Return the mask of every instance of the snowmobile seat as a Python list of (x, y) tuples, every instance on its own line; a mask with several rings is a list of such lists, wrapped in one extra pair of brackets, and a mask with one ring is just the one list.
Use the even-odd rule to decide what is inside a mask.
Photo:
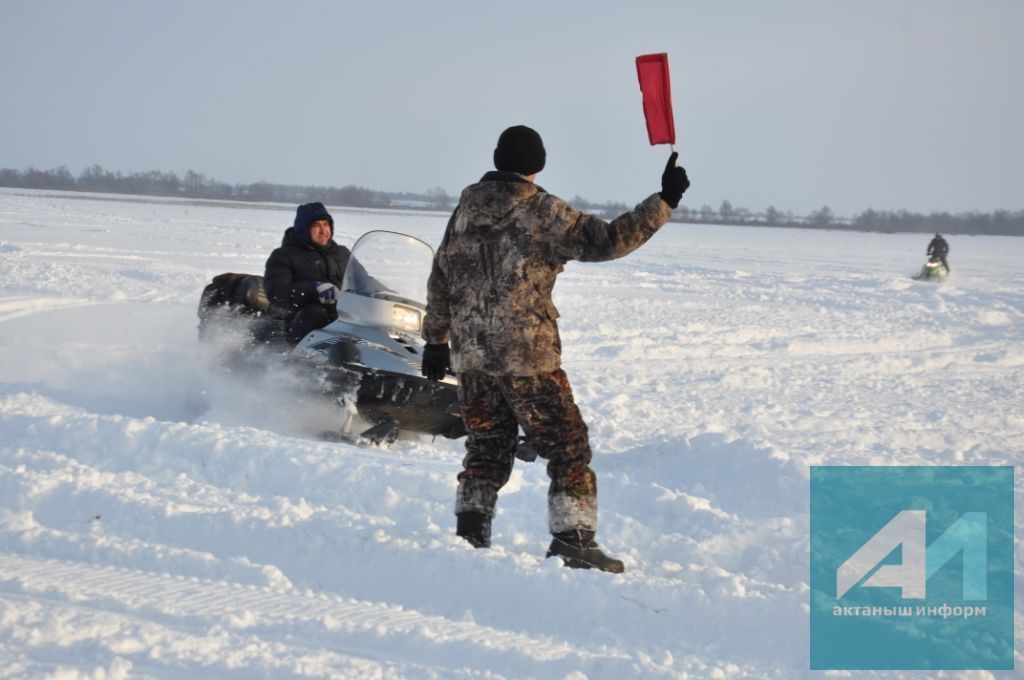
[(212, 327), (233, 320), (244, 320), (247, 331), (254, 341), (261, 343), (286, 343), (284, 321), (288, 315), (286, 310), (268, 300), (263, 287), (263, 276), (229, 272), (217, 276), (205, 287), (200, 299), (198, 310), (200, 338), (206, 337)]
[(215, 276), (205, 288), (201, 296), (198, 312), (200, 319), (207, 319), (216, 308), (227, 306), (233, 314), (246, 316), (266, 316), (283, 319), (287, 317), (287, 311), (271, 303), (265, 293), (262, 276), (230, 272)]
[(234, 302), (243, 306), (249, 311), (266, 314), (271, 309), (271, 304), (266, 295), (263, 285), (263, 278), (255, 275), (247, 275), (237, 282), (233, 295)]
[(202, 292), (197, 312), (200, 319), (206, 321), (216, 308), (231, 304), (234, 300), (234, 295), (238, 282), (249, 275), (229, 272), (215, 276)]

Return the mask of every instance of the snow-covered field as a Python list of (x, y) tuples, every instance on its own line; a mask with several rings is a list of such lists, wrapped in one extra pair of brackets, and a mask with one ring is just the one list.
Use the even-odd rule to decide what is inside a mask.
[[(201, 358), (195, 342), (196, 305), (202, 286), (225, 270), (260, 273), (294, 209), (0, 191), (0, 676), (81, 678), (562, 677), (812, 677), (808, 667), (808, 468), (816, 464), (1019, 464), (1024, 444), (1024, 238), (950, 236), (953, 278), (943, 286), (910, 280), (922, 263), (927, 236), (669, 225), (640, 251), (618, 262), (569, 266), (556, 287), (567, 370), (590, 428), (600, 486), (602, 544), (628, 567), (622, 576), (567, 570), (546, 559), (546, 477), (541, 465), (520, 463), (500, 501), (492, 551), (476, 551), (453, 536), (452, 502), (462, 442), (401, 440), (387, 452), (322, 441), (307, 434), (304, 409), (275, 384), (226, 385)], [(401, 231), (438, 243), (446, 215), (335, 209), (336, 239), (347, 244), (372, 227)], [(1019, 572), (1015, 585), (1019, 668), (1024, 602)], [(190, 397), (198, 387), (209, 390), (213, 408), (198, 416)]]

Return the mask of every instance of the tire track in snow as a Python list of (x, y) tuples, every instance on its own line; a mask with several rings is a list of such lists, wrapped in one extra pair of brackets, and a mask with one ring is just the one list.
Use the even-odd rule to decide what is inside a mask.
[(35, 601), (43, 600), (143, 620), (191, 635), (222, 628), (275, 641), (280, 630), (304, 631), (299, 637), (304, 644), (342, 654), (364, 653), (373, 648), (384, 650), (404, 649), (405, 662), (448, 667), (453, 659), (475, 659), (471, 666), (480, 667), (481, 655), (490, 659), (483, 664), (495, 668), (516, 668), (532, 675), (543, 669), (563, 673), (588, 661), (606, 667), (608, 663), (625, 662), (627, 669), (632, 661), (626, 653), (605, 649), (597, 653), (578, 649), (565, 642), (409, 610), (400, 607), (290, 589), (277, 589), (169, 575), (130, 569), (0, 553), (0, 600), (28, 595)]
[[(0, 596), (0, 653), (6, 661), (4, 678), (109, 678), (119, 680), (138, 677), (151, 678), (207, 677), (226, 678), (303, 678), (316, 677), (379, 680), (415, 677), (434, 678), (479, 677), (482, 673), (466, 668), (439, 667), (385, 659), (383, 653), (366, 654), (364, 649), (351, 653), (329, 651), (309, 646), (297, 639), (271, 640), (217, 626), (212, 629), (192, 631), (129, 615), (94, 610), (86, 605), (53, 603), (44, 597)], [(10, 632), (10, 642), (4, 642), (4, 634)]]
[(19, 296), (15, 297), (0, 298), (0, 323), (43, 312), (50, 312), (65, 309), (92, 306), (100, 303), (85, 299), (74, 298), (40, 297)]

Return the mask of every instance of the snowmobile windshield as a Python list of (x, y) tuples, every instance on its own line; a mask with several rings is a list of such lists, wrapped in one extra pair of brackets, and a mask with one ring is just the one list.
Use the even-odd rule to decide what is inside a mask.
[(350, 260), (345, 272), (342, 288), (343, 292), (413, 305), (425, 309), (427, 281), (432, 267), (433, 251), (430, 246), (416, 238), (395, 232), (383, 231), (372, 231), (363, 235), (352, 248)]

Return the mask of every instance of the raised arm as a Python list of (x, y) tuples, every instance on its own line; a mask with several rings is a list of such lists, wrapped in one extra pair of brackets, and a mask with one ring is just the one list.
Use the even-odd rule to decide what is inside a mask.
[(556, 256), (563, 260), (600, 261), (609, 260), (624, 256), (644, 244), (668, 219), (690, 183), (684, 169), (675, 165), (678, 153), (672, 152), (662, 176), (662, 191), (647, 198), (632, 210), (608, 222), (594, 216), (581, 213), (556, 197), (544, 195), (545, 211), (549, 214), (553, 232), (553, 249)]

